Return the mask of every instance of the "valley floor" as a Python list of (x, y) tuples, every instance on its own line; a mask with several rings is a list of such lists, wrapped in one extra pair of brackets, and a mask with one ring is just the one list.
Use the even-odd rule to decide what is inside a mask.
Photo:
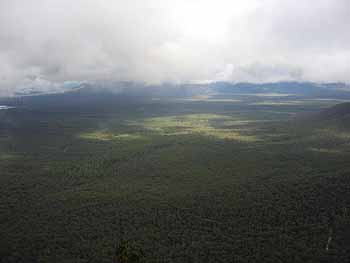
[(146, 262), (347, 262), (350, 257), (350, 221), (349, 217), (350, 169), (350, 131), (329, 123), (309, 121), (304, 115), (312, 114), (327, 106), (334, 105), (336, 101), (281, 98), (252, 97), (240, 95), (225, 101), (219, 98), (169, 99), (152, 100), (122, 105), (117, 104), (109, 108), (37, 107), (28, 105), (0, 111), (0, 262), (111, 262), (117, 245), (123, 240), (143, 252)]

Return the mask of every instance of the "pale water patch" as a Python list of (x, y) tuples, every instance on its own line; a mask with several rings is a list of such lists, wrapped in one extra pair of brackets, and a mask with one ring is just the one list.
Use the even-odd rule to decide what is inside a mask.
[(283, 97), (294, 96), (297, 94), (280, 93), (238, 93), (234, 95), (244, 96), (261, 97), (269, 97), (273, 98), (278, 97)]
[(256, 93), (258, 94), (254, 94), (258, 97), (282, 97), (295, 96), (296, 94), (280, 93)]
[(302, 101), (265, 101), (253, 103), (252, 103), (248, 105), (263, 106), (285, 106), (296, 105), (300, 105), (311, 104), (307, 102), (300, 100)]
[(0, 110), (4, 110), (11, 109), (16, 108), (14, 107), (2, 105), (0, 105)]
[(174, 99), (174, 101), (182, 101), (199, 102), (228, 102), (233, 103), (242, 102), (241, 100), (235, 99), (222, 99), (206, 98), (187, 98), (183, 99)]

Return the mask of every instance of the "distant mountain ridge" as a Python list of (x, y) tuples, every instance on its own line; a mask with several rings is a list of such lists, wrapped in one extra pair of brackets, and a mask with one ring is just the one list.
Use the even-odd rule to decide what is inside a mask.
[(311, 96), (320, 95), (325, 97), (331, 95), (350, 95), (350, 86), (345, 83), (325, 83), (301, 82), (285, 82), (263, 83), (259, 84), (253, 83), (237, 83), (219, 82), (209, 84), (211, 89), (218, 92), (227, 94), (244, 93), (289, 93), (298, 95)]
[(20, 100), (50, 101), (55, 102), (56, 99), (61, 100), (63, 104), (73, 101), (88, 102), (100, 100), (106, 100), (110, 101), (117, 100), (121, 97), (125, 96), (139, 99), (156, 98), (188, 98), (200, 96), (227, 98), (231, 97), (240, 96), (281, 94), (288, 95), (290, 99), (333, 99), (350, 100), (350, 85), (343, 83), (327, 83), (297, 82), (286, 82), (264, 83), (259, 84), (253, 83), (241, 83), (217, 82), (198, 84), (175, 84), (167, 83), (156, 85), (149, 85), (141, 83), (129, 82), (126, 81), (122, 82), (112, 82), (84, 83), (53, 93), (39, 93), (32, 91), (28, 94), (19, 94), (13, 99), (0, 98), (0, 103), (11, 106), (17, 106), (10, 102), (16, 102)]
[(87, 92), (92, 93), (101, 92), (119, 94), (126, 94), (138, 96), (172, 96), (179, 97), (201, 95), (211, 93), (229, 94), (276, 93), (290, 93), (309, 96), (313, 96), (316, 94), (320, 94), (324, 96), (328, 96), (336, 93), (343, 94), (350, 94), (350, 85), (343, 83), (324, 83), (302, 82), (283, 82), (261, 83), (249, 83), (215, 82), (199, 84), (178, 84), (166, 83), (155, 85), (150, 85), (128, 81), (110, 82), (100, 82), (90, 83), (86, 82), (78, 84), (65, 86), (52, 90), (32, 87), (31, 89), (18, 91), (13, 94), (16, 96), (33, 96), (45, 94), (50, 94), (70, 92), (74, 92), (82, 89)]

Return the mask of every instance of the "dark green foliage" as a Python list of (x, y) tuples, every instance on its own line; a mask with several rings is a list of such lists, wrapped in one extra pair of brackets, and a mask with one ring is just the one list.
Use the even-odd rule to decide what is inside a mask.
[(126, 241), (122, 241), (121, 243), (116, 246), (116, 249), (113, 261), (113, 263), (139, 263), (144, 262), (144, 254), (141, 248), (140, 248), (135, 244), (131, 242)]
[[(298, 122), (294, 120), (295, 114), (310, 114), (330, 105), (331, 102), (303, 100), (292, 101), (287, 97), (257, 97), (239, 95), (231, 97), (240, 102), (207, 100), (199, 101), (178, 100), (144, 101), (102, 104), (96, 103), (93, 108), (86, 106), (77, 107), (27, 103), (15, 109), (0, 112), (0, 256), (2, 262), (111, 262), (126, 256), (130, 262), (345, 262), (349, 259), (350, 155), (348, 131), (328, 122)], [(122, 238), (136, 242), (122, 242)]]

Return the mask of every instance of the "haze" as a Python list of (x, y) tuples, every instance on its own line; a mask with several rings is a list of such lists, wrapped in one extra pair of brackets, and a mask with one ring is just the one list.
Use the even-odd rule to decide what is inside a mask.
[(151, 0), (145, 1), (69, 0), (0, 0), (0, 95), (9, 95), (17, 90), (41, 88), (50, 91), (72, 82), (93, 81), (117, 81), (124, 80), (151, 83), (174, 82), (240, 81), (257, 82), (288, 80), (323, 82), (336, 81), (348, 82), (350, 78), (350, 2), (346, 0), (316, 0), (302, 1), (286, 0), (282, 1), (272, 0), (255, 1), (251, 0), (220, 0), (216, 1), (202, 0)]

